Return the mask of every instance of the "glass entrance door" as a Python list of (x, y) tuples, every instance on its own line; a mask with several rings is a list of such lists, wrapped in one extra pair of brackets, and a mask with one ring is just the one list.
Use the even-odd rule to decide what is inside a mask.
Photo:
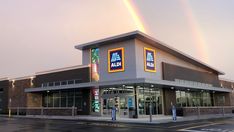
[(129, 117), (129, 107), (132, 107), (134, 104), (133, 91), (133, 87), (131, 86), (126, 86), (122, 88), (102, 88), (101, 93), (101, 97), (103, 101), (103, 111), (102, 115), (105, 116), (111, 116), (111, 111), (114, 106), (117, 108), (117, 116), (120, 117)]
[(162, 114), (162, 96), (160, 90), (161, 89), (151, 88), (140, 88), (139, 91), (138, 102), (139, 100), (139, 115), (149, 115), (150, 113), (150, 103), (152, 107), (151, 106), (152, 115), (155, 115)]
[(127, 101), (128, 97), (111, 97), (107, 98), (104, 98), (103, 101), (103, 115), (107, 116), (111, 116), (111, 112), (113, 107), (115, 106), (117, 109), (116, 115), (119, 117), (128, 117), (128, 110)]
[(150, 113), (150, 103), (152, 107), (151, 106), (152, 115), (155, 115), (162, 114), (162, 106), (160, 102), (160, 98), (162, 97), (159, 96), (148, 96), (150, 97), (146, 97), (145, 104), (145, 108), (146, 106), (145, 111), (146, 113), (144, 114), (149, 115)]

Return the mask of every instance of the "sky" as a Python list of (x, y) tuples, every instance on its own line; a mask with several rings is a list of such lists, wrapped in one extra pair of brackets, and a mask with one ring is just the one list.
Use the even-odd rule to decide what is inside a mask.
[[(226, 73), (222, 78), (234, 80), (234, 49), (234, 38), (233, 34), (234, 30), (234, 0), (128, 0), (50, 0), (0, 0), (0, 71), (0, 78), (8, 77), (11, 78), (32, 75), (36, 72), (76, 65), (81, 65), (81, 51), (74, 49), (75, 45), (84, 43), (136, 30), (143, 30), (147, 34), (215, 68)], [(126, 1), (128, 2), (130, 7), (126, 6)]]

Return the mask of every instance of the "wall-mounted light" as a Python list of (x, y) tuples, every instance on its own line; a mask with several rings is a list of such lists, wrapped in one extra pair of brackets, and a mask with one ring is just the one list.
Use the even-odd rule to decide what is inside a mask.
[(30, 77), (30, 86), (32, 87), (34, 85), (33, 81), (34, 77)]
[(15, 88), (15, 80), (12, 80), (12, 88)]
[(151, 85), (151, 88), (155, 87), (153, 86), (155, 85)]
[(171, 87), (172, 91), (174, 88), (175, 87)]

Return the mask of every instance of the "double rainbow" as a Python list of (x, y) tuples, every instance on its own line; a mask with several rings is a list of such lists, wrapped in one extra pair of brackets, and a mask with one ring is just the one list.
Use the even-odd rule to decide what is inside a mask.
[[(209, 60), (208, 48), (204, 38), (203, 37), (201, 29), (199, 27), (198, 23), (195, 18), (190, 5), (187, 0), (179, 0), (179, 2), (184, 11), (185, 14), (187, 18), (187, 21), (191, 31), (194, 42), (195, 41), (197, 49), (198, 49), (199, 55), (202, 59), (202, 61), (208, 62)], [(132, 0), (123, 0), (124, 3), (126, 7), (130, 13), (138, 30), (142, 32), (146, 33), (146, 29), (143, 23), (143, 20), (139, 14), (137, 8), (133, 2)]]

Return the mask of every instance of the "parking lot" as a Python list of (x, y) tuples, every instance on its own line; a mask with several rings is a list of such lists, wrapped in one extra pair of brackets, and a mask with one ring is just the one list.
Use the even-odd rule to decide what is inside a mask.
[(115, 132), (120, 131), (149, 132), (153, 131), (168, 132), (178, 131), (187, 132), (234, 132), (234, 118), (213, 119), (209, 120), (201, 120), (182, 122), (176, 122), (156, 124), (142, 124), (126, 123), (104, 122), (85, 121), (75, 120), (56, 120), (40, 119), (18, 118), (14, 118), (0, 117), (0, 132), (39, 132), (45, 131), (50, 132), (77, 132), (75, 131), (84, 132), (94, 131), (97, 132), (110, 131)]

